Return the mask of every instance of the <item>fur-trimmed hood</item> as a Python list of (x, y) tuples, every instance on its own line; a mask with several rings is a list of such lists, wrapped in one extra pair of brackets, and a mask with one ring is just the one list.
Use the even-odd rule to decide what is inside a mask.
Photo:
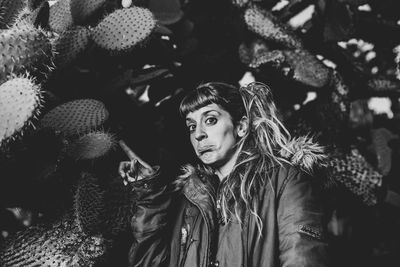
[[(328, 158), (324, 151), (324, 147), (313, 141), (313, 139), (309, 137), (304, 136), (291, 139), (287, 145), (287, 149), (283, 149), (279, 152), (280, 156), (284, 158), (291, 164), (310, 174), (314, 174), (314, 173), (327, 168), (328, 164), (327, 163)], [(183, 186), (188, 178), (194, 174), (199, 172), (198, 168), (190, 164), (182, 166), (182, 174), (178, 178), (175, 185)]]

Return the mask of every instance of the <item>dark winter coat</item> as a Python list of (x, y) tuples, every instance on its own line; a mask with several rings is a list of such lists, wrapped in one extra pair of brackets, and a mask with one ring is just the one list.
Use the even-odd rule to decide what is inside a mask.
[[(215, 191), (209, 179), (219, 179), (202, 175), (194, 167), (186, 167), (186, 173), (178, 179), (184, 184), (178, 195), (167, 193), (167, 187), (158, 187), (159, 173), (138, 182), (134, 186), (137, 199), (137, 209), (135, 215), (131, 220), (132, 231), (136, 240), (130, 250), (129, 256), (130, 266), (182, 266), (186, 267), (233, 266), (253, 267), (264, 266), (327, 266), (327, 244), (324, 239), (324, 213), (320, 189), (324, 178), (311, 175), (316, 166), (325, 165), (325, 159), (319, 147), (302, 137), (291, 142), (291, 153), (282, 153), (292, 164), (273, 165), (264, 171), (266, 181), (255, 197), (259, 198), (259, 213), (264, 225), (261, 238), (254, 217), (246, 210), (243, 225), (234, 220), (224, 225), (219, 225), (215, 204)], [(173, 213), (173, 218), (166, 216)]]

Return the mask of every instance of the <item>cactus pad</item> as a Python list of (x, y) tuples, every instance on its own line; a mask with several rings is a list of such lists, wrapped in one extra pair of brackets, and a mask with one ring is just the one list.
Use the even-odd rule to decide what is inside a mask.
[(92, 234), (100, 231), (100, 227), (102, 226), (104, 205), (103, 200), (103, 196), (104, 192), (99, 186), (97, 178), (88, 173), (84, 173), (79, 180), (78, 185), (74, 197), (74, 212), (79, 229), (83, 232), (87, 234)]
[(84, 23), (89, 17), (103, 6), (106, 2), (106, 0), (84, 0), (86, 1), (78, 0), (70, 0), (70, 8), (73, 21), (75, 25), (80, 25)]
[(14, 23), (16, 18), (18, 17), (18, 13), (25, 7), (25, 0), (0, 0), (0, 29), (5, 29), (9, 27)]
[(248, 45), (243, 42), (239, 47), (239, 57), (242, 63), (247, 65), (252, 68), (257, 68), (265, 64), (269, 63), (273, 65), (279, 66), (285, 61), (285, 57), (282, 51), (278, 50), (270, 50), (268, 46), (261, 40), (256, 40)]
[(141, 44), (148, 39), (155, 28), (156, 24), (152, 14), (148, 9), (139, 7), (133, 7), (116, 10), (109, 15), (96, 26), (92, 33), (92, 38), (99, 47), (111, 52), (118, 52), (131, 49)]
[(56, 55), (54, 60), (57, 68), (62, 68), (67, 66), (80, 56), (84, 52), (87, 47), (89, 43), (89, 39), (90, 33), (88, 29), (84, 27), (77, 27), (71, 30), (63, 32), (55, 44)]
[(65, 103), (54, 108), (44, 115), (39, 124), (44, 128), (50, 128), (63, 134), (68, 137), (69, 136), (82, 135), (102, 127), (105, 122), (107, 121), (109, 114), (105, 106), (101, 101), (90, 99), (79, 99)]
[(283, 45), (288, 48), (301, 48), (302, 45), (300, 40), (291, 31), (288, 27), (278, 21), (272, 14), (267, 11), (253, 5), (245, 10), (244, 16), (245, 22), (250, 30), (254, 32), (267, 40), (275, 42), (279, 44)]
[(52, 57), (53, 53), (51, 44), (44, 32), (35, 28), (32, 24), (26, 23), (22, 23), (1, 32), (0, 33), (0, 81), (8, 75), (12, 73), (19, 74), (23, 73), (27, 71), (34, 75), (44, 73), (49, 70), (49, 67), (52, 63)]
[(56, 32), (60, 33), (72, 27), (73, 26), (73, 22), (70, 7), (70, 0), (59, 0), (54, 4), (50, 7), (49, 18), (49, 27)]
[(316, 88), (320, 88), (326, 85), (330, 80), (330, 71), (328, 67), (327, 67), (313, 55), (306, 50), (302, 49), (297, 49), (295, 50), (284, 50), (283, 52), (285, 56), (286, 62), (293, 68), (294, 72), (293, 79), (308, 86)]
[(84, 135), (76, 140), (71, 144), (67, 150), (67, 154), (72, 158), (76, 160), (95, 160), (101, 158), (103, 158), (116, 148), (116, 141), (112, 135), (104, 132), (93, 132)]
[(72, 215), (68, 214), (52, 225), (41, 225), (29, 227), (25, 230), (7, 238), (7, 239), (0, 249), (0, 266), (8, 267), (17, 266), (31, 267), (38, 266), (94, 266), (101, 258), (105, 253), (109, 243), (100, 236), (89, 236), (80, 231), (76, 224)]
[(327, 162), (332, 169), (332, 177), (344, 186), (351, 192), (360, 198), (366, 205), (371, 206), (377, 204), (377, 192), (379, 187), (382, 186), (382, 175), (377, 172), (373, 168), (365, 159), (355, 147), (349, 153), (345, 153), (337, 151), (331, 154), (331, 160)]
[(34, 84), (30, 78), (16, 77), (0, 85), (0, 142), (14, 136), (18, 133), (21, 133), (25, 127), (29, 125), (34, 118), (38, 115), (41, 104), (41, 94), (38, 86)]

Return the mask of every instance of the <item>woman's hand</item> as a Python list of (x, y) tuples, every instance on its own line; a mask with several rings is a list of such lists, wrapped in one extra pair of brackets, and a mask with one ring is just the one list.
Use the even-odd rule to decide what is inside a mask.
[(131, 160), (129, 161), (124, 161), (120, 163), (118, 171), (123, 180), (124, 185), (127, 185), (132, 182), (138, 181), (155, 173), (155, 171), (149, 164), (144, 161), (131, 150), (122, 139), (118, 142), (123, 150)]
[(124, 161), (120, 162), (118, 171), (123, 180), (124, 185), (128, 185), (128, 183), (135, 182), (140, 180), (153, 174), (154, 172), (153, 168), (149, 168), (142, 165), (140, 161), (136, 159), (132, 159), (131, 161)]

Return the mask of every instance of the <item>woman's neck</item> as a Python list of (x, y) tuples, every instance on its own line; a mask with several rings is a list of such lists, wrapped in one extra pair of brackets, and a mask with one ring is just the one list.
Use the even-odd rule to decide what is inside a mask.
[(219, 178), (220, 182), (222, 182), (232, 171), (236, 163), (239, 153), (239, 149), (237, 149), (230, 159), (224, 164), (220, 166), (215, 169), (215, 173)]

